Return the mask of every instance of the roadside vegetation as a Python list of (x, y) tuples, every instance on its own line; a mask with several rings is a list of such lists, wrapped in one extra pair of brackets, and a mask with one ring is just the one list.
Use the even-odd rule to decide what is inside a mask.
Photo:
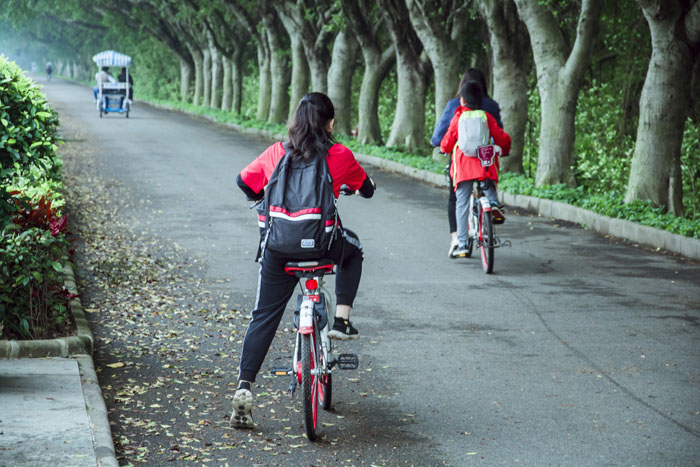
[(67, 219), (62, 213), (64, 202), (61, 192), (61, 158), (56, 154), (58, 118), (35, 83), (27, 77), (19, 67), (0, 55), (0, 167), (0, 247), (0, 338), (38, 338), (62, 335), (73, 327), (67, 307), (71, 296), (63, 286), (63, 269), (69, 266), (66, 260), (70, 247)]
[(278, 4), (245, 0), (204, 0), (196, 3), (147, 0), (116, 5), (108, 0), (6, 0), (0, 21), (0, 50), (12, 50), (21, 66), (42, 71), (46, 61), (51, 60), (58, 75), (89, 82), (97, 71), (90, 57), (103, 49), (116, 49), (134, 57), (135, 98), (165, 104), (194, 113), (212, 115), (222, 121), (281, 133), (301, 96), (312, 89), (328, 93), (337, 107), (336, 129), (342, 141), (355, 150), (440, 173), (445, 161), (430, 154), (429, 136), (447, 101), (454, 97), (462, 71), (472, 65), (485, 71), (491, 96), (500, 104), (503, 124), (514, 140), (510, 158), (502, 160), (503, 187), (512, 192), (548, 197), (584, 206), (598, 212), (698, 238), (700, 215), (700, 29), (698, 2), (656, 0), (607, 2), (599, 0), (382, 0), (322, 0), (310, 3), (287, 0)]

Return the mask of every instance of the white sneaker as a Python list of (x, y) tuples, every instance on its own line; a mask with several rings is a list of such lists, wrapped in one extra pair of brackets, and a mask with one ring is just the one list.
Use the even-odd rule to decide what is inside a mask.
[(254, 428), (254, 424), (251, 412), (253, 403), (253, 398), (251, 390), (241, 388), (236, 391), (233, 400), (233, 412), (230, 419), (231, 426), (235, 428), (248, 428), (246, 429)]
[(466, 244), (465, 246), (459, 246), (455, 248), (452, 252), (452, 258), (464, 257), (467, 255), (468, 251)]
[(453, 238), (450, 244), (450, 246), (448, 252), (448, 257), (451, 258), (455, 258), (455, 256), (453, 254), (453, 253), (458, 247), (458, 240), (455, 238)]

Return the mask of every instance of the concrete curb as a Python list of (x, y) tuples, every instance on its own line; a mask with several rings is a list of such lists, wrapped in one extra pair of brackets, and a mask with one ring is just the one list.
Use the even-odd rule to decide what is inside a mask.
[[(523, 195), (511, 194), (501, 190), (502, 201), (507, 205), (529, 210), (546, 217), (555, 218), (579, 224), (583, 227), (601, 234), (619, 238), (650, 247), (675, 253), (691, 259), (700, 260), (700, 239), (691, 238), (621, 219), (607, 217), (588, 210), (556, 201)], [(355, 153), (356, 159), (362, 163), (366, 163), (387, 171), (404, 175), (417, 180), (441, 187), (448, 187), (449, 183), (444, 175), (410, 167), (403, 164), (374, 156)], [(193, 116), (246, 133), (274, 140), (284, 140), (286, 136), (263, 130), (248, 128), (234, 124), (221, 122), (210, 116), (202, 116), (168, 106), (139, 101), (147, 105), (164, 110), (174, 111)]]
[(83, 393), (85, 400), (93, 440), (93, 444), (98, 467), (119, 467), (116, 457), (109, 422), (107, 409), (102, 395), (92, 359), (90, 355), (76, 356), (79, 364)]
[[(77, 330), (75, 335), (69, 337), (52, 339), (19, 341), (15, 340), (0, 340), (0, 358), (8, 358), (13, 359), (20, 358), (65, 357), (82, 354), (92, 355), (94, 338), (89, 326), (85, 313), (79, 298), (74, 298), (69, 303), (70, 310), (76, 323)], [(78, 294), (72, 264), (68, 263), (64, 270), (64, 284), (70, 293)]]

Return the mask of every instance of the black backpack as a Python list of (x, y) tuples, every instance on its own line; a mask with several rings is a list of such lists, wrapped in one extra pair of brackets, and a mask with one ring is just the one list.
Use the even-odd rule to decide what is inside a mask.
[(265, 217), (265, 229), (261, 249), (268, 249), (282, 256), (298, 259), (318, 259), (323, 257), (330, 247), (338, 225), (338, 215), (336, 207), (336, 200), (325, 154), (306, 162), (300, 159), (294, 160), (290, 157), (290, 152), (285, 144), (286, 153), (278, 163), (269, 179), (265, 192), (265, 199), (258, 212)]

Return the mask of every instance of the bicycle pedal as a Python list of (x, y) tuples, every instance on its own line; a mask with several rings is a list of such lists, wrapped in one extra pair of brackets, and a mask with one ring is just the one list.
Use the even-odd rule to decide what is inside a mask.
[(292, 374), (292, 370), (291, 368), (283, 367), (279, 367), (277, 368), (272, 368), (270, 371), (271, 374), (275, 376), (285, 376), (290, 375)]
[(358, 368), (359, 364), (359, 360), (357, 354), (339, 354), (337, 358), (337, 364), (339, 369), (344, 370), (353, 370)]

